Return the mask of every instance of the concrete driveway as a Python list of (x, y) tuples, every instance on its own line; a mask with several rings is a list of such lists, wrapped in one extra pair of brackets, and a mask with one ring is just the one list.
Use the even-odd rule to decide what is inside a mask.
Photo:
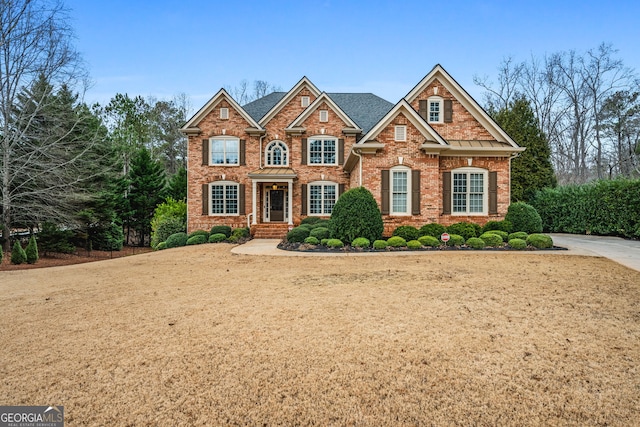
[(635, 270), (640, 271), (640, 241), (623, 239), (618, 237), (577, 235), (571, 234), (555, 234), (549, 234), (552, 238), (555, 246), (565, 247), (569, 249), (570, 253), (578, 255), (597, 256), (605, 257), (610, 259)]

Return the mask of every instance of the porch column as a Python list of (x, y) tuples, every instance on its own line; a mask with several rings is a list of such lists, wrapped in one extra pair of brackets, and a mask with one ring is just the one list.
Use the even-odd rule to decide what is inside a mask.
[(252, 210), (253, 208), (252, 223), (253, 225), (257, 224), (257, 218), (256, 218), (258, 213), (257, 204), (257, 183), (255, 179), (253, 179), (252, 182)]
[(289, 225), (293, 225), (293, 217), (292, 212), (293, 198), (292, 194), (293, 190), (292, 186), (293, 180), (289, 179), (288, 181), (287, 179), (288, 190), (287, 194), (288, 196), (288, 223)]

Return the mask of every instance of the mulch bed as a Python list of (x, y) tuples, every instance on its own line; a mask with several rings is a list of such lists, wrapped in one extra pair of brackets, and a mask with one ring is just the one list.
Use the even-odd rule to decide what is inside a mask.
[(283, 241), (276, 246), (283, 250), (305, 252), (338, 253), (347, 252), (352, 253), (365, 252), (395, 252), (418, 251), (515, 251), (519, 252), (534, 251), (540, 251), (567, 250), (567, 248), (554, 246), (552, 248), (540, 249), (530, 246), (519, 250), (506, 245), (499, 247), (486, 247), (482, 249), (475, 249), (465, 246), (452, 246), (424, 247), (416, 249), (410, 249), (406, 247), (388, 247), (384, 249), (364, 248), (359, 248), (346, 245), (342, 248), (332, 248), (322, 245), (314, 245), (303, 243), (297, 243)]

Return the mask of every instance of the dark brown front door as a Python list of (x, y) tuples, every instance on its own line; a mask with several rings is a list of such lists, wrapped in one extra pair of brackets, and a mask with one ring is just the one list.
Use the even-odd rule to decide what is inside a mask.
[(270, 190), (270, 221), (275, 222), (280, 222), (284, 221), (284, 190)]

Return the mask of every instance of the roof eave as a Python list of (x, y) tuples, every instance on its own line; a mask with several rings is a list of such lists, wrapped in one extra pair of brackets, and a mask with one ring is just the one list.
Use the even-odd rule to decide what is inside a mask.
[(195, 136), (199, 135), (202, 131), (200, 128), (196, 127), (190, 127), (186, 128), (181, 128), (180, 131), (186, 135), (189, 136)]

